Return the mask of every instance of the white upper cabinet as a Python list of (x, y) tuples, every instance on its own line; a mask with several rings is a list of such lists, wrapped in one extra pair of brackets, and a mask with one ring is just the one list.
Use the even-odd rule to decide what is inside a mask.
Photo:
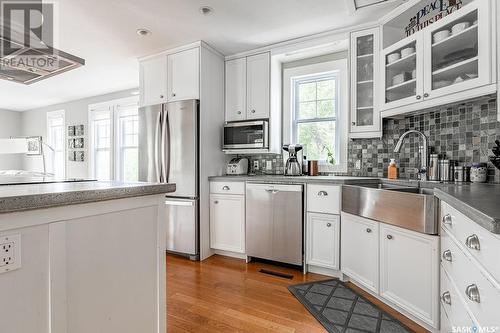
[(226, 61), (225, 103), (225, 109), (226, 121), (234, 121), (252, 119), (270, 119), (270, 52), (260, 54)]
[(490, 0), (475, 0), (416, 33), (391, 45), (383, 50), (380, 65), (382, 77), (382, 81), (385, 85), (381, 90), (382, 99), (381, 104), (382, 113), (384, 117), (455, 102), (488, 94), (496, 90), (495, 66), (496, 52), (493, 45), (496, 23), (492, 18), (492, 6)]
[(265, 53), (247, 57), (247, 119), (254, 119), (269, 118), (270, 102), (270, 53)]
[(154, 58), (148, 59), (140, 62), (140, 105), (144, 106), (165, 103), (167, 100), (167, 56), (159, 56)]
[(200, 48), (194, 48), (188, 50), (168, 55), (168, 101), (175, 101), (193, 99), (199, 99), (199, 90), (200, 74), (199, 70), (200, 58)]
[(351, 44), (350, 48), (351, 62), (351, 115), (350, 138), (381, 137), (381, 132), (380, 110), (378, 103), (379, 88), (377, 89), (379, 82), (379, 28), (365, 30), (351, 33)]
[(246, 79), (247, 63), (246, 58), (240, 58), (238, 59), (230, 60), (226, 62), (226, 76), (225, 99), (225, 112), (226, 121), (233, 121), (244, 120), (246, 117)]
[(481, 0), (477, 0), (463, 8), (454, 16), (450, 15), (427, 29), (424, 34), (425, 44), (425, 51), (426, 69), (424, 79), (424, 98), (433, 98), (485, 85), (491, 83), (491, 50), (490, 13), (486, 10), (488, 4)]

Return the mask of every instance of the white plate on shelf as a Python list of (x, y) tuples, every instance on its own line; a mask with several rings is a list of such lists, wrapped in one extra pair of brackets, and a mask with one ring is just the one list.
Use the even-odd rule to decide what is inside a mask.
[(400, 59), (401, 58), (401, 54), (398, 52), (394, 52), (396, 53), (392, 53), (387, 56), (387, 60), (388, 64), (390, 64)]
[(434, 43), (435, 43), (439, 42), (449, 37), (450, 35), (450, 31), (448, 30), (442, 30), (437, 32), (433, 35)]
[(415, 53), (415, 48), (411, 47), (407, 47), (409, 48), (405, 48), (401, 50), (401, 57), (403, 58), (412, 54)]
[(453, 26), (451, 30), (453, 35), (457, 34), (461, 32), (470, 27), (470, 22), (461, 22), (454, 25)]

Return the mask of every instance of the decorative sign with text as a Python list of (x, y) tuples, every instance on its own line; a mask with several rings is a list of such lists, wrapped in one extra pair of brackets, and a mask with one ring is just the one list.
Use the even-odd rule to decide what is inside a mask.
[(405, 32), (407, 37), (436, 22), (443, 18), (449, 14), (461, 8), (463, 4), (461, 0), (429, 0), (427, 4), (418, 11), (415, 15), (411, 17), (409, 25), (405, 28)]

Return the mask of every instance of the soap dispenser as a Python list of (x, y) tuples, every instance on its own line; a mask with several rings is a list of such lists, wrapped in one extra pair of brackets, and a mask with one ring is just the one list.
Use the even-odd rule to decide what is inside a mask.
[(398, 170), (395, 159), (391, 159), (388, 168), (388, 179), (397, 179), (398, 177)]

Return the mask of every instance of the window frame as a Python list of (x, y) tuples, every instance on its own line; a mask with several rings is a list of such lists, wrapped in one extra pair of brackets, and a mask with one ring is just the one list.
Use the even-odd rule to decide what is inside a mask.
[(325, 160), (320, 160), (320, 172), (347, 172), (348, 148), (348, 123), (350, 114), (349, 105), (349, 88), (348, 57), (343, 57), (339, 59), (304, 65), (303, 66), (285, 67), (283, 71), (283, 131), (282, 136), (283, 144), (288, 144), (293, 143), (295, 127), (294, 119), (296, 114), (295, 107), (295, 88), (293, 85), (293, 80), (302, 77), (320, 76), (322, 74), (337, 72), (337, 81), (338, 97), (335, 102), (337, 106), (335, 115), (336, 119), (336, 130), (337, 134), (335, 139), (337, 144), (335, 153), (337, 165), (331, 165)]
[[(334, 71), (297, 77), (292, 78), (293, 94), (292, 115), (292, 140), (297, 143), (298, 139), (298, 125), (301, 124), (320, 123), (327, 122), (334, 122), (337, 130), (337, 123), (338, 119), (337, 115), (340, 105), (340, 98), (339, 70), (334, 70)], [(301, 103), (299, 93), (299, 86), (300, 84), (324, 81), (330, 80), (331, 79), (335, 80), (335, 96), (334, 100), (335, 116), (331, 117), (317, 117), (304, 119), (300, 119), (298, 105)], [(339, 135), (335, 135), (334, 142), (334, 147), (338, 147), (340, 143)], [(338, 161), (340, 157), (340, 153), (339, 149), (335, 149), (335, 160)], [(316, 90), (316, 99), (307, 102), (316, 102), (316, 113), (317, 111), (317, 103), (322, 100), (317, 99), (317, 87)]]
[(89, 105), (89, 143), (89, 149), (90, 153), (89, 162), (89, 173), (92, 178), (96, 178), (95, 161), (95, 148), (94, 127), (95, 115), (100, 112), (108, 112), (110, 116), (110, 172), (109, 170), (110, 180), (124, 181), (122, 179), (121, 165), (120, 161), (122, 157), (120, 152), (121, 150), (120, 126), (119, 121), (121, 112), (131, 113), (131, 109), (136, 108), (139, 112), (139, 97), (137, 96), (130, 97)]
[(45, 155), (45, 150), (50, 151), (54, 156), (52, 163), (52, 169), (54, 176), (57, 176), (55, 171), (56, 167), (56, 157), (57, 151), (52, 141), (51, 120), (56, 119), (62, 119), (62, 151), (61, 149), (62, 157), (62, 174), (61, 179), (66, 178), (67, 171), (66, 158), (66, 142), (67, 138), (66, 131), (65, 110), (58, 110), (56, 111), (50, 111), (46, 113), (46, 132), (47, 144), (53, 149), (43, 149), (42, 147), (42, 151)]
[(115, 142), (114, 149), (115, 153), (114, 158), (115, 175), (114, 179), (121, 181), (125, 181), (124, 176), (123, 154), (124, 148), (126, 149), (135, 148), (139, 149), (139, 145), (135, 146), (124, 146), (122, 143), (122, 138), (121, 121), (120, 123), (121, 117), (130, 117), (134, 115), (131, 109), (135, 107), (138, 115), (138, 103), (131, 102), (133, 103), (121, 103), (114, 106), (114, 124)]

